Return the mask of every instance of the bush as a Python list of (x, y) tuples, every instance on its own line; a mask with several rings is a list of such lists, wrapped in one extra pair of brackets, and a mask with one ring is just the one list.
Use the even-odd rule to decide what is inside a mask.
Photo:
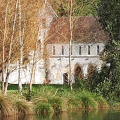
[(76, 78), (76, 81), (74, 85), (73, 83), (73, 88), (76, 89), (85, 90), (86, 88), (86, 81), (82, 79), (78, 78)]

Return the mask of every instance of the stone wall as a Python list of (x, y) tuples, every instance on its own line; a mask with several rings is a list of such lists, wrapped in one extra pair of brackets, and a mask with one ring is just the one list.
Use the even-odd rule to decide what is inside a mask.
[[(64, 73), (67, 73), (68, 75), (68, 80), (69, 78), (69, 44), (51, 44), (47, 45), (48, 50), (50, 55), (52, 55), (46, 61), (46, 66), (48, 74), (48, 78), (51, 82), (49, 83), (54, 84), (63, 84), (64, 82)], [(81, 66), (83, 71), (84, 77), (86, 77), (87, 73), (87, 69), (89, 64), (94, 64), (92, 65), (97, 66), (98, 69), (100, 69), (102, 64), (102, 60), (100, 60), (99, 55), (98, 53), (102, 52), (103, 49), (105, 44), (101, 43), (81, 44), (83, 43), (79, 44), (73, 44), (72, 47), (71, 65), (72, 67), (72, 78), (74, 83), (75, 66), (77, 65)], [(53, 54), (53, 46), (55, 46), (55, 54)], [(62, 46), (64, 46), (64, 54), (62, 54)], [(90, 46), (90, 55), (88, 52), (88, 46)], [(79, 55), (79, 48), (81, 45), (81, 51)]]

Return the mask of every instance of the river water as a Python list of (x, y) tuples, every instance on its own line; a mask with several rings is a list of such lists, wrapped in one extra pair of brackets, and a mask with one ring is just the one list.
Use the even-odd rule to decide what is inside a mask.
[(120, 111), (116, 110), (96, 110), (92, 111), (78, 111), (66, 112), (58, 114), (53, 114), (45, 115), (35, 116), (31, 115), (23, 116), (16, 116), (5, 118), (0, 118), (0, 120), (120, 120)]

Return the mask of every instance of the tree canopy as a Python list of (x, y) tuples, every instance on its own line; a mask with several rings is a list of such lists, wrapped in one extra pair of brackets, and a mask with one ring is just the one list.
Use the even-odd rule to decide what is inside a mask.
[(119, 77), (120, 79), (119, 69), (120, 71), (120, 0), (100, 0), (98, 1), (97, 12), (99, 17), (99, 21), (101, 24), (104, 30), (108, 32), (109, 34), (109, 40), (107, 44), (106, 43), (105, 48), (102, 54), (101, 53), (102, 57), (108, 65), (109, 69), (107, 72), (106, 77), (105, 75), (103, 81), (106, 80), (108, 80), (110, 84), (109, 87), (109, 91), (110, 91), (112, 96), (111, 97), (114, 95), (120, 96), (119, 91), (120, 93), (120, 87), (119, 85), (120, 81)]

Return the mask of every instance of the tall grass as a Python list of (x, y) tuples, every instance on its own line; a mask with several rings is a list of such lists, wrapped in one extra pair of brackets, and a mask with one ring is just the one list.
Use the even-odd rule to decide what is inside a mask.
[(0, 95), (0, 109), (2, 117), (3, 116), (7, 116), (5, 117), (10, 116), (16, 114), (15, 106), (12, 104), (8, 98), (2, 95)]
[(24, 100), (19, 100), (17, 101), (16, 101), (15, 105), (16, 105), (18, 112), (18, 114), (22, 115), (33, 114), (34, 114), (33, 104), (31, 104), (31, 103)]
[(34, 114), (34, 107), (32, 103), (25, 100), (19, 99), (18, 100), (18, 96), (14, 95), (9, 96), (9, 94), (7, 97), (3, 95), (0, 95), (0, 110), (1, 116), (7, 117), (10, 116), (17, 114), (24, 115), (30, 114)]
[[(105, 107), (109, 107), (108, 106), (106, 103), (106, 102), (102, 96), (95, 94), (89, 92), (84, 90), (80, 91), (82, 90), (76, 90), (70, 91), (70, 89), (66, 86), (60, 86), (56, 85), (58, 86), (48, 85), (42, 85), (36, 88), (33, 87), (34, 96), (32, 97), (32, 101), (36, 100), (35, 99), (35, 97), (39, 99), (39, 101), (40, 105), (42, 101), (46, 103), (49, 107), (50, 104), (52, 108), (53, 108), (54, 112), (67, 111), (67, 110), (78, 109), (96, 109)], [(44, 111), (48, 111), (46, 110), (50, 107), (46, 108), (47, 107), (43, 104), (42, 103), (41, 107), (44, 107)], [(37, 96), (39, 95), (40, 97)]]
[(40, 102), (35, 105), (35, 110), (36, 114), (44, 114), (48, 113), (53, 112), (53, 110), (52, 106), (48, 103), (42, 102), (41, 104)]
[(82, 101), (83, 105), (85, 109), (89, 109), (93, 108), (97, 109), (98, 107), (98, 105), (94, 98), (92, 94), (87, 91), (83, 91), (79, 94), (81, 95), (78, 95)]
[[(85, 109), (87, 110), (92, 109), (96, 109), (101, 108), (108, 107), (106, 100), (100, 95), (93, 93), (91, 93), (85, 90), (81, 90), (77, 89), (78, 90), (73, 89), (71, 92), (68, 86), (56, 85), (33, 85), (32, 89), (33, 88), (31, 93), (29, 93), (29, 88), (27, 85), (23, 88), (22, 92), (23, 94), (22, 96), (17, 93), (18, 92), (13, 92), (11, 88), (9, 88), (12, 93), (10, 91), (10, 93), (7, 98), (0, 96), (0, 110), (4, 116), (8, 116), (13, 114), (14, 113), (23, 114), (21, 115), (31, 114), (35, 114), (33, 113), (40, 114), (44, 114), (52, 112), (56, 113), (63, 111), (73, 110), (80, 109)], [(14, 98), (12, 101), (7, 99)], [(10, 94), (10, 98), (9, 96)], [(14, 87), (15, 89), (15, 86)], [(31, 99), (28, 99), (29, 98)], [(28, 100), (30, 101), (27, 101)]]

